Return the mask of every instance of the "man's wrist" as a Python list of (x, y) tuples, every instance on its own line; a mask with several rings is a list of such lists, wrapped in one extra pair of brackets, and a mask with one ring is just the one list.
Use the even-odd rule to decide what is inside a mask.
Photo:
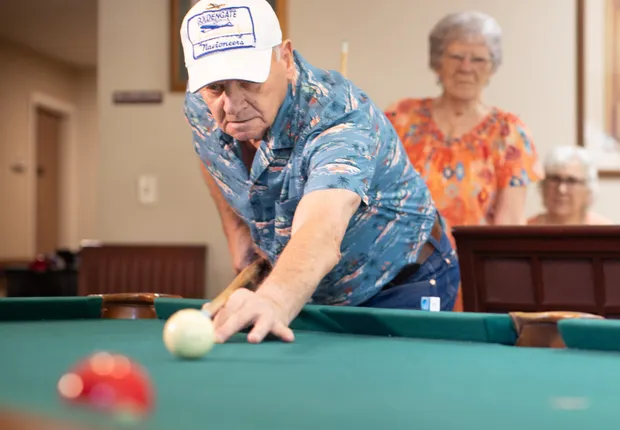
[(303, 304), (299, 305), (297, 302), (298, 300), (286, 291), (284, 287), (272, 282), (267, 278), (259, 288), (256, 293), (266, 299), (273, 303), (286, 321), (287, 325), (296, 317), (298, 312), (303, 306)]

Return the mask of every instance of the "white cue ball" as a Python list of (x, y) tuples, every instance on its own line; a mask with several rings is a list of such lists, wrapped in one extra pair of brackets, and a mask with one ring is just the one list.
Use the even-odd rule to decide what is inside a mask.
[(166, 347), (171, 354), (178, 357), (188, 359), (194, 359), (202, 357), (211, 350), (215, 342), (215, 331), (213, 323), (209, 316), (197, 309), (183, 309), (175, 313), (166, 321), (163, 332), (163, 340)]

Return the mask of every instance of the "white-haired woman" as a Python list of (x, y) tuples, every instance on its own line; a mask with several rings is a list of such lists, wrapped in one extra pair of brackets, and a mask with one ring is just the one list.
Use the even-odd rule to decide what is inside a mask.
[(546, 158), (544, 163), (545, 177), (541, 184), (541, 192), (543, 204), (545, 211), (527, 220), (529, 225), (606, 225), (613, 224), (610, 220), (591, 211), (592, 203), (598, 187), (598, 171), (589, 152), (585, 148), (573, 146), (558, 146), (551, 151)]
[(502, 62), (501, 28), (491, 16), (477, 12), (463, 12), (448, 15), (438, 22), (432, 30), (429, 39), (429, 62), (442, 90), (439, 96), (432, 98), (406, 98), (389, 107), (385, 112), (397, 131), (414, 166), (425, 178), (438, 209), (450, 226), (492, 224), (525, 224), (526, 189), (528, 184), (538, 181), (541, 175), (535, 148), (527, 128), (516, 115), (485, 103), (481, 94)]
[[(397, 131), (412, 163), (425, 179), (438, 209), (449, 227), (460, 225), (479, 225), (524, 224), (527, 185), (541, 178), (536, 150), (526, 126), (516, 115), (485, 103), (481, 94), (502, 62), (501, 27), (491, 16), (477, 12), (463, 12), (447, 15), (434, 26), (429, 37), (429, 63), (442, 90), (438, 97), (406, 98), (389, 107), (385, 112)], [(453, 310), (462, 310), (460, 291)]]

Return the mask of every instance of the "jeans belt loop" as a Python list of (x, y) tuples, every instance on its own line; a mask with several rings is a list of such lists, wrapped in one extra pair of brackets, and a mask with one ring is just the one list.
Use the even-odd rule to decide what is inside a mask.
[[(418, 257), (417, 262), (419, 264), (423, 264), (434, 252), (436, 248), (429, 239), (423, 246)], [(438, 243), (441, 242), (443, 231), (438, 217), (437, 217), (430, 233), (430, 236), (437, 240)]]

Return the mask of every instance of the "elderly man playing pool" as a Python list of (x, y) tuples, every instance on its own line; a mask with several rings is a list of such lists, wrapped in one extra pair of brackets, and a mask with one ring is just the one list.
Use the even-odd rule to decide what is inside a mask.
[(264, 0), (225, 0), (215, 3), (200, 0), (183, 19), (181, 35), (189, 81), (184, 109), (210, 192), (217, 205), (236, 270), (248, 265), (255, 248), (270, 261), (272, 269), (255, 291), (243, 289), (234, 292), (214, 317), (217, 342), (224, 342), (239, 331), (252, 326), (246, 340), (258, 344), (270, 333), (284, 341), (295, 340), (289, 325), (306, 304), (362, 306), (388, 308), (421, 309), (421, 302), (439, 303), (438, 310), (452, 310), (460, 279), (458, 263), (426, 185), (411, 165), (391, 124), (370, 98), (339, 73), (313, 67), (293, 49), (289, 40), (283, 42), (279, 22), (271, 6)]

